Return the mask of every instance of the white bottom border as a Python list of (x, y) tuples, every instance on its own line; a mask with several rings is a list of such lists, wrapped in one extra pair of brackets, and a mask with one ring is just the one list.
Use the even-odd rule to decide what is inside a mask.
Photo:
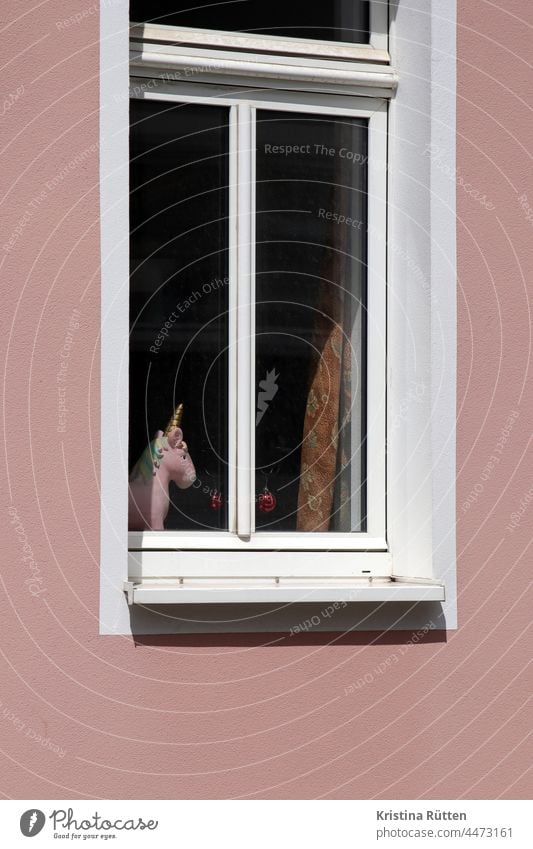
[(36, 836), (35, 847), (59, 846), (67, 842), (83, 845), (99, 845), (170, 848), (191, 847), (198, 849), (284, 849), (295, 846), (311, 849), (332, 849), (336, 847), (424, 847), (504, 847), (523, 849), (531, 847), (531, 830), (528, 801), (466, 801), (428, 800), (363, 801), (215, 800), (208, 801), (186, 800), (84, 800), (69, 801), (19, 800), (1, 801), (3, 832), (2, 846), (11, 847), (28, 846), (28, 837)]

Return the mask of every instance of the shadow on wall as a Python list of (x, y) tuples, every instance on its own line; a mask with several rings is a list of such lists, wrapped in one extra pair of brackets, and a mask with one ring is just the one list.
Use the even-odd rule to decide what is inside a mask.
[(446, 623), (441, 603), (435, 602), (401, 603), (389, 602), (385, 604), (332, 602), (316, 604), (290, 604), (279, 607), (261, 604), (245, 605), (160, 605), (151, 608), (139, 605), (130, 608), (131, 627), (135, 645), (208, 647), (215, 646), (258, 646), (266, 643), (280, 645), (414, 645), (418, 643), (443, 643), (447, 641)]

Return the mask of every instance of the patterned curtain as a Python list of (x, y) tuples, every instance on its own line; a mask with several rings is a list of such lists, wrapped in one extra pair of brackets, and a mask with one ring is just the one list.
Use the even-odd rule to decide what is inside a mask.
[(350, 491), (348, 470), (350, 459), (350, 423), (352, 378), (351, 373), (352, 345), (345, 332), (345, 301), (349, 302), (335, 274), (332, 281), (324, 281), (322, 299), (315, 324), (313, 343), (315, 355), (310, 378), (303, 433), (297, 524), (297, 529), (318, 532), (338, 529), (349, 523)]

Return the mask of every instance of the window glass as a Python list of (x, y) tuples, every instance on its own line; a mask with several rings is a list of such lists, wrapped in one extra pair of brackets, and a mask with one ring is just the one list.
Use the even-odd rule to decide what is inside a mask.
[(369, 0), (333, 0), (313, 4), (305, 0), (293, 0), (289, 3), (282, 0), (271, 0), (267, 3), (262, 0), (235, 0), (228, 2), (170, 2), (166, 0), (133, 0), (130, 5), (130, 20), (137, 23), (150, 22), (178, 26), (290, 37), (357, 43), (369, 43)]
[[(227, 494), (228, 198), (228, 109), (216, 106), (170, 104), (157, 101), (131, 100), (131, 242), (129, 459), (130, 463), (130, 530), (137, 530), (151, 505), (157, 512), (157, 499), (164, 496), (167, 473), (170, 478), (170, 507), (163, 527), (170, 529), (206, 530), (227, 528)], [(183, 404), (181, 427), (190, 460), (177, 467), (173, 447), (153, 441), (166, 426), (179, 404)], [(191, 482), (191, 460), (197, 477)]]
[(367, 196), (367, 122), (361, 119), (321, 118), (312, 115), (258, 110), (257, 119), (256, 381), (257, 385), (256, 444), (256, 527), (265, 531), (365, 531), (365, 380)]

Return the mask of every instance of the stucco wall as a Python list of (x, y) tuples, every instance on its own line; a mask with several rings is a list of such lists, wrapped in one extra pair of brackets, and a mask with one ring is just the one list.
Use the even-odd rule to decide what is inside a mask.
[(458, 14), (458, 488), (459, 630), (443, 637), (431, 632), (410, 646), (410, 633), (296, 636), (191, 637), (139, 639), (98, 636), (99, 462), (99, 374), (98, 13), (89, 2), (56, 0), (25, 10), (12, 0), (1, 0), (4, 44), (1, 193), (2, 347), (6, 359), (2, 490), (5, 524), (1, 579), (1, 640), (0, 728), (4, 794), (13, 797), (302, 797), (528, 797), (524, 773), (531, 760), (525, 746), (529, 608), (526, 601), (532, 526), (530, 328), (528, 293), (533, 268), (531, 134), (529, 49), (533, 14), (528, 1), (460, 0)]

